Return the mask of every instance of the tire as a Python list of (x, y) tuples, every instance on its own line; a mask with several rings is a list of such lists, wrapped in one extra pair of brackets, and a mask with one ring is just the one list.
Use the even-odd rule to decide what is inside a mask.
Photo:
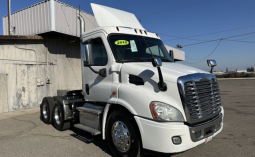
[[(141, 155), (141, 144), (140, 135), (137, 127), (136, 126), (135, 121), (132, 116), (127, 113), (120, 110), (114, 110), (110, 115), (107, 121), (106, 132), (106, 136), (107, 142), (111, 150), (115, 157), (140, 157)], [(118, 142), (119, 143), (124, 141), (124, 145), (123, 142), (121, 145), (117, 146)]]
[(54, 103), (53, 98), (51, 97), (45, 97), (44, 99), (43, 97), (42, 104), (40, 106), (40, 116), (42, 121), (46, 124), (51, 124), (52, 122), (52, 114)]
[(59, 100), (56, 100), (54, 104), (54, 107), (52, 113), (52, 117), (53, 125), (57, 130), (62, 131), (66, 130), (70, 128), (70, 122), (68, 122), (64, 121), (64, 113), (63, 106)]

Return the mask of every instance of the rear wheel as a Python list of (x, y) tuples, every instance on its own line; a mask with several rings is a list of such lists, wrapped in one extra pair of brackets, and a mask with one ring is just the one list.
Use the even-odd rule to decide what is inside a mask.
[(64, 113), (63, 106), (58, 99), (57, 101), (56, 99), (54, 106), (52, 116), (53, 114), (52, 118), (53, 116), (53, 125), (57, 130), (62, 131), (66, 130), (70, 128), (70, 122), (66, 122), (64, 119)]
[(43, 98), (42, 104), (40, 106), (40, 113), (41, 119), (44, 123), (49, 124), (53, 123), (52, 122), (52, 114), (54, 103), (53, 98), (51, 97), (47, 97)]
[(107, 122), (106, 135), (108, 144), (115, 157), (137, 157), (141, 156), (141, 150), (140, 152), (141, 146), (140, 135), (137, 128), (135, 126), (133, 117), (131, 116), (127, 113), (122, 111), (116, 110), (111, 113), (109, 117)]

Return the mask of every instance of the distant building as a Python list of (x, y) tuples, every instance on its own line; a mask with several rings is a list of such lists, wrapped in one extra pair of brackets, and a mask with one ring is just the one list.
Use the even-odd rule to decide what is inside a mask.
[(247, 72), (247, 70), (237, 70), (238, 73)]
[(181, 49), (174, 48), (167, 45), (165, 45), (165, 46), (169, 53), (170, 50), (173, 50), (174, 54), (175, 60), (180, 61), (184, 61), (185, 59), (185, 52), (180, 50)]

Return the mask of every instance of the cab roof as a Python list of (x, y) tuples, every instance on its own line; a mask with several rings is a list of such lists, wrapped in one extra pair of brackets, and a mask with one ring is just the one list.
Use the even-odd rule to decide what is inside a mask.
[(107, 26), (109, 27), (98, 27), (94, 29), (87, 31), (82, 35), (82, 37), (85, 41), (84, 37), (85, 39), (86, 37), (91, 35), (97, 32), (103, 32), (107, 36), (111, 34), (121, 34), (134, 35), (148, 37), (153, 38), (160, 39), (160, 38), (157, 33), (148, 32), (145, 30), (131, 28), (123, 27), (113, 27)]

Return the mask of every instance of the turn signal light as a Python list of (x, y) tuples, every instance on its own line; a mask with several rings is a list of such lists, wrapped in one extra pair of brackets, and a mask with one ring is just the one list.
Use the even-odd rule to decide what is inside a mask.
[(114, 92), (113, 90), (112, 95), (115, 96), (116, 94), (115, 90)]

